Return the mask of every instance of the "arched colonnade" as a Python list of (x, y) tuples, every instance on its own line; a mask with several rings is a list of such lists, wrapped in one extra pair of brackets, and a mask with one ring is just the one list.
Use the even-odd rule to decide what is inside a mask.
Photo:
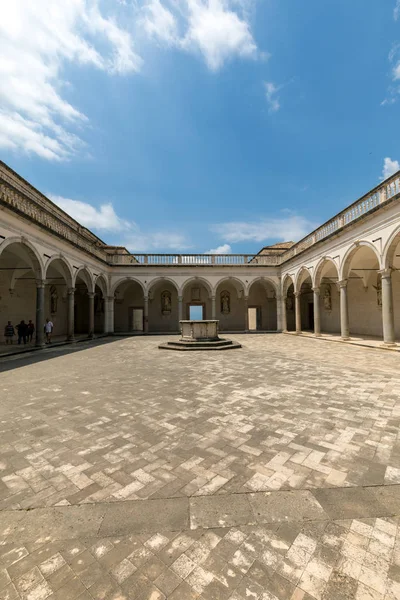
[(305, 265), (284, 274), (282, 280), (282, 331), (295, 331), (298, 335), (303, 331), (312, 331), (317, 337), (324, 333), (329, 334), (339, 333), (343, 340), (348, 340), (353, 335), (381, 338), (387, 347), (394, 346), (400, 338), (400, 227), (391, 236), (381, 252), (374, 243), (367, 241), (359, 241), (346, 248), (342, 256), (325, 256), (312, 265)]

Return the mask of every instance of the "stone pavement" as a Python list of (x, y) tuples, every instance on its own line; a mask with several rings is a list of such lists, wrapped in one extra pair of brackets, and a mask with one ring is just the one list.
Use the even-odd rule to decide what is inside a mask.
[(80, 345), (79, 351), (50, 349), (41, 358), (26, 355), (0, 360), (0, 598), (30, 600), (133, 600), (277, 600), (392, 600), (400, 598), (400, 360), (397, 353), (282, 335), (237, 335), (244, 348), (231, 353), (162, 353), (156, 346), (166, 337), (130, 338)]

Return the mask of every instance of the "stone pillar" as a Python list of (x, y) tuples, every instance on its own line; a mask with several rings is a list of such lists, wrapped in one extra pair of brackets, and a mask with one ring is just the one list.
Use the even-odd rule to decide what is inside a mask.
[(386, 269), (378, 272), (381, 276), (382, 288), (382, 313), (383, 337), (384, 345), (390, 347), (396, 346), (395, 332), (394, 321), (393, 300), (391, 269)]
[(93, 293), (88, 293), (89, 303), (89, 330), (88, 334), (89, 338), (94, 338), (94, 300), (95, 294)]
[(212, 315), (211, 318), (212, 320), (216, 320), (216, 298), (217, 297), (213, 296), (211, 298), (211, 307), (212, 307), (211, 311)]
[(282, 328), (282, 332), (287, 332), (287, 307), (286, 309), (287, 298), (286, 296), (282, 296), (281, 301), (281, 314)]
[(44, 347), (45, 344), (44, 339), (44, 335), (45, 313), (44, 309), (45, 307), (45, 280), (37, 280), (36, 283), (36, 325), (35, 323), (36, 331), (36, 338), (35, 345), (38, 347)]
[(245, 331), (248, 332), (249, 330), (248, 311), (248, 296), (245, 296), (244, 299), (245, 320)]
[(113, 334), (114, 332), (114, 296), (109, 296), (105, 299), (107, 299), (106, 309), (107, 319), (107, 333)]
[(301, 305), (300, 300), (301, 296), (301, 292), (296, 292), (294, 293), (295, 299), (295, 314), (296, 334), (300, 335), (302, 331), (301, 318)]
[(313, 288), (313, 292), (314, 320), (314, 334), (317, 338), (321, 336), (321, 332), (320, 301), (320, 289), (320, 287)]
[(341, 338), (344, 340), (350, 340), (349, 323), (348, 300), (347, 287), (348, 281), (347, 279), (338, 282), (340, 290), (340, 311), (341, 333)]
[(149, 299), (147, 295), (145, 295), (144, 298), (144, 333), (147, 334), (149, 330), (149, 324), (148, 319), (149, 309), (148, 305)]
[(75, 292), (75, 288), (68, 288), (67, 294), (68, 302), (68, 308), (67, 306), (68, 316), (67, 314), (68, 324), (67, 339), (70, 341), (74, 341), (74, 331), (75, 327), (74, 320), (74, 313), (75, 295), (74, 297)]
[(178, 296), (178, 329), (180, 332), (181, 328), (180, 321), (183, 320), (183, 298), (182, 296)]

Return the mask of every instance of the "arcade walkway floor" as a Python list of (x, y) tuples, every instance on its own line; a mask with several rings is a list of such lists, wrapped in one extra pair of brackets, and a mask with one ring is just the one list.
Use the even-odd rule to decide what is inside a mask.
[(113, 339), (61, 348), (0, 360), (0, 597), (4, 600), (128, 600), (313, 600), (399, 600), (400, 594), (400, 358), (398, 353), (277, 334), (232, 336), (244, 345), (243, 349), (218, 353), (176, 353), (157, 350), (158, 337)]

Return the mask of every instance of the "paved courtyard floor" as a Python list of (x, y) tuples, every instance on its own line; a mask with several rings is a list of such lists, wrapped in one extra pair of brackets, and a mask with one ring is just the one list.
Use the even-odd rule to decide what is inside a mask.
[(400, 358), (397, 353), (285, 335), (234, 335), (244, 348), (227, 352), (177, 353), (157, 350), (158, 343), (166, 337), (128, 338), (85, 343), (0, 360), (0, 599), (5, 600), (164, 600), (400, 600)]

